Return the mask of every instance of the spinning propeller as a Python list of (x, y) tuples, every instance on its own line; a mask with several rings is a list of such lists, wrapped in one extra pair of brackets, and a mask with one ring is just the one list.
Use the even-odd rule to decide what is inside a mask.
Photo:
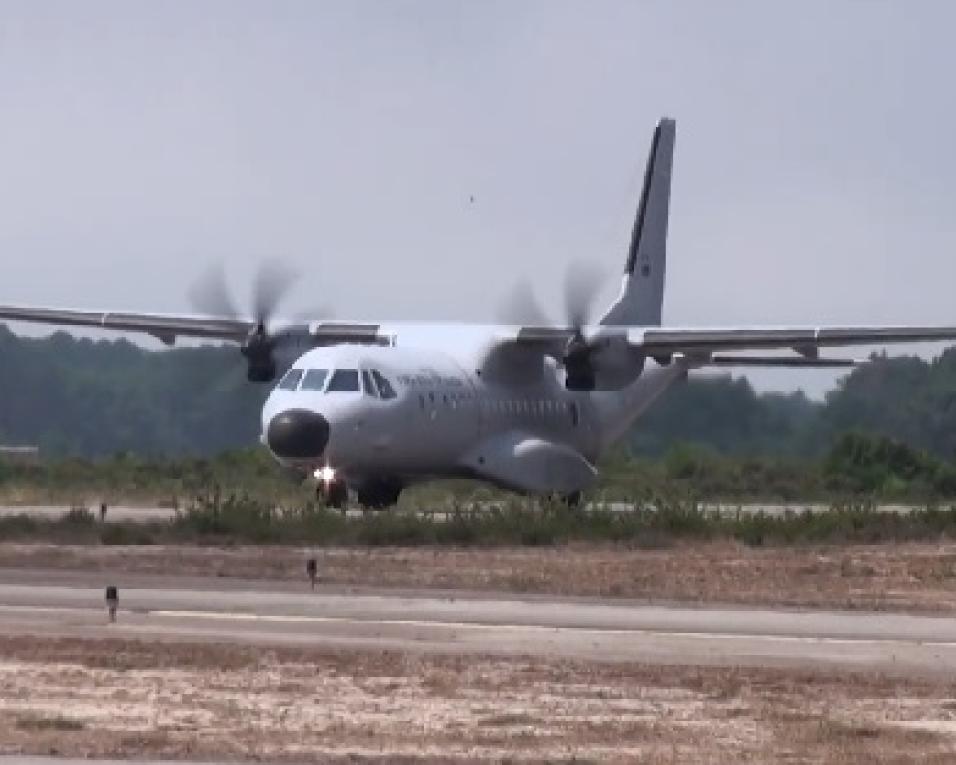
[[(247, 361), (247, 378), (253, 382), (269, 382), (275, 378), (277, 370), (275, 351), (289, 334), (275, 331), (269, 326), (280, 303), (294, 283), (296, 275), (292, 270), (272, 261), (261, 266), (253, 282), (252, 295), (252, 327), (240, 347), (240, 351)], [(206, 315), (237, 319), (246, 318), (237, 309), (227, 287), (224, 271), (220, 265), (212, 268), (190, 291), (189, 297), (194, 309)]]
[(519, 282), (501, 306), (499, 317), (503, 322), (545, 328), (559, 326), (573, 330), (559, 360), (566, 370), (566, 387), (570, 390), (586, 391), (595, 389), (597, 373), (596, 352), (604, 346), (603, 339), (600, 335), (590, 338), (585, 337), (584, 328), (590, 324), (594, 307), (603, 279), (601, 272), (591, 263), (573, 263), (566, 272), (564, 290), (566, 324), (554, 323), (541, 308), (529, 284), (525, 281)]

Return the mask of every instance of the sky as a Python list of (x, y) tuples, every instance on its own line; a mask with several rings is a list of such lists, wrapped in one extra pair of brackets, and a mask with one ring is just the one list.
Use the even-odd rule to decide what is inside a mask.
[[(320, 2), (0, 0), (0, 303), (166, 312), (189, 311), (188, 290), (213, 263), (223, 263), (240, 304), (260, 263), (279, 259), (303, 275), (288, 303), (290, 313), (330, 306), (338, 318), (493, 321), (516, 280), (530, 279), (544, 305), (560, 318), (564, 273), (573, 262), (594, 261), (607, 275), (601, 302), (610, 302), (619, 283), (651, 133), (663, 114), (678, 119), (664, 320), (671, 325), (874, 323), (956, 323), (952, 284), (956, 283), (956, 100), (952, 95), (956, 4), (944, 1), (659, 2), (365, 1)], [(816, 396), (833, 382), (832, 373), (786, 371), (751, 376), (761, 388), (805, 388)]]

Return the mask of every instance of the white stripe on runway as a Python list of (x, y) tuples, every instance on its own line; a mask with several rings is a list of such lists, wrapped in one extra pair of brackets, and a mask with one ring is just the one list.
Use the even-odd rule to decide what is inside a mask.
[[(434, 620), (388, 619), (369, 619), (333, 616), (281, 615), (257, 614), (245, 612), (222, 612), (187, 610), (160, 610), (139, 610), (136, 615), (162, 618), (271, 623), (280, 624), (333, 624), (372, 625), (438, 629), (532, 632), (559, 634), (634, 636), (648, 636), (710, 640), (736, 640), (828, 645), (920, 646), (942, 648), (956, 648), (956, 641), (936, 641), (932, 640), (868, 637), (852, 638), (840, 637), (784, 635), (760, 633), (695, 631), (691, 630), (659, 630), (644, 628), (591, 627), (505, 624)], [(86, 615), (96, 611), (88, 608), (17, 605), (0, 605), (0, 613)]]

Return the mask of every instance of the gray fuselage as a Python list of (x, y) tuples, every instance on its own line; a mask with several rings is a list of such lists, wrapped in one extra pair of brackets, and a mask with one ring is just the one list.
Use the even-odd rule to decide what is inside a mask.
[(433, 478), (471, 476), (522, 491), (545, 492), (572, 492), (587, 488), (596, 476), (594, 465), (602, 452), (621, 436), (656, 397), (685, 374), (686, 368), (677, 363), (662, 367), (649, 362), (636, 382), (617, 391), (572, 392), (565, 387), (563, 370), (550, 358), (543, 359), (541, 374), (521, 385), (497, 383), (481, 373), (482, 347), (461, 337), (456, 351), (426, 347), (424, 337), (420, 341), (383, 346), (341, 345), (310, 350), (299, 357), (265, 402), (262, 413), (263, 440), (267, 445), (270, 423), (284, 413), (313, 412), (328, 422), (327, 442), (320, 453), (274, 456), (284, 464), (311, 471), (328, 465), (352, 485), (385, 477), (407, 484)]

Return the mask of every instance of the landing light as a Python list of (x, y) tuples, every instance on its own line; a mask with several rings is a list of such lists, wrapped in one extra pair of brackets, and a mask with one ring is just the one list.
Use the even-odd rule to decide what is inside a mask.
[(335, 474), (335, 470), (330, 466), (327, 465), (314, 471), (314, 477), (318, 480), (328, 483), (334, 482)]

